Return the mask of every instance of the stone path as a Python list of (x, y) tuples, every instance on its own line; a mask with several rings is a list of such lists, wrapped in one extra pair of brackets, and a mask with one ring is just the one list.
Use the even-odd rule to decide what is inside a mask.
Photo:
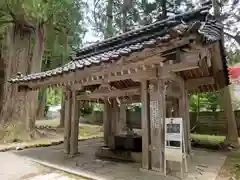
[(32, 178), (26, 179), (24, 180), (77, 180), (75, 179), (80, 180), (84, 180), (81, 178), (74, 178), (76, 177), (72, 178), (67, 176), (62, 175), (64, 174), (58, 173), (47, 173), (49, 174), (38, 175)]
[[(97, 159), (94, 155), (96, 151), (103, 143), (101, 139), (92, 139), (94, 140), (80, 141), (79, 144), (79, 148), (80, 154), (76, 157), (72, 158), (63, 154), (63, 145), (42, 148), (32, 149), (28, 149), (21, 151), (17, 151), (16, 154), (29, 158), (33, 159), (33, 160), (55, 168), (71, 172), (75, 174), (83, 175), (88, 178), (99, 180), (174, 180), (179, 179), (181, 173), (177, 172), (177, 177), (168, 176), (166, 177), (158, 174), (140, 171), (141, 164), (135, 163), (127, 163), (110, 161)], [(219, 153), (202, 151), (194, 151), (192, 158), (188, 164), (188, 168), (189, 172), (184, 179), (187, 180), (213, 180), (216, 178), (217, 174), (224, 162), (226, 157)]]
[[(17, 155), (10, 152), (1, 152), (0, 155), (0, 179), (3, 180), (73, 180), (77, 178), (73, 178), (69, 177), (68, 176), (49, 168), (40, 165), (32, 162), (28, 160), (23, 157)], [(79, 178), (79, 180), (83, 180), (81, 179)]]

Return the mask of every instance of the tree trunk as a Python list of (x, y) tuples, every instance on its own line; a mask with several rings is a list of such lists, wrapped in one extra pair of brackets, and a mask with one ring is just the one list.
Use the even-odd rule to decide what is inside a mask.
[(3, 52), (3, 43), (4, 42), (0, 41), (0, 111), (1, 113), (2, 105), (3, 94), (4, 82), (4, 62), (2, 54)]
[(37, 113), (37, 119), (44, 119), (45, 117), (45, 113), (46, 99), (46, 89), (44, 88), (39, 92), (40, 96), (39, 103)]
[(113, 8), (113, 0), (108, 0), (107, 9), (107, 25), (104, 35), (104, 39), (106, 39), (113, 36), (113, 12), (112, 14)]
[(235, 119), (235, 115), (232, 106), (231, 95), (230, 93), (229, 86), (227, 86), (220, 90), (220, 97), (219, 95), (221, 105), (224, 111), (225, 116), (227, 119), (227, 134), (225, 142), (226, 146), (227, 145), (231, 144), (236, 147), (239, 147), (238, 136), (237, 124)]
[(166, 0), (162, 0), (161, 2), (162, 10), (162, 19), (168, 18), (167, 17), (167, 13)]
[(127, 32), (128, 31), (127, 22), (127, 14), (129, 6), (129, 2), (128, 1), (130, 0), (125, 0), (123, 1), (122, 12), (122, 28), (123, 32)]
[[(44, 50), (44, 26), (40, 23), (39, 23), (36, 28), (35, 35), (35, 42), (33, 51), (33, 55), (31, 61), (30, 72), (32, 73), (36, 73), (41, 71), (42, 58)], [(27, 125), (29, 131), (32, 133), (35, 127), (35, 124), (37, 112), (38, 96), (38, 90), (34, 90), (34, 91), (29, 92), (28, 101), (29, 101), (28, 105), (29, 103), (30, 114)], [(34, 134), (31, 135), (34, 136)]]
[(65, 100), (64, 93), (62, 93), (61, 107), (60, 116), (60, 123), (58, 127), (61, 128), (65, 127), (64, 126), (65, 112)]
[(5, 75), (3, 93), (3, 105), (2, 110), (0, 114), (0, 119), (4, 123), (13, 120), (24, 120), (22, 116), (22, 110), (25, 105), (25, 99), (26, 93), (19, 93), (17, 87), (11, 84), (6, 81), (13, 77), (16, 77), (18, 72), (20, 72), (23, 74), (27, 74), (29, 69), (31, 48), (31, 39), (32, 31), (21, 26), (17, 25), (9, 25), (7, 29), (6, 34), (4, 41), (5, 50), (3, 53), (3, 57), (5, 65)]

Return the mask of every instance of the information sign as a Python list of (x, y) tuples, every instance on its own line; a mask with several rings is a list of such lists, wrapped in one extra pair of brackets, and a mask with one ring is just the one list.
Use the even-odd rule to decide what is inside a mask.
[(166, 167), (167, 161), (173, 161), (180, 162), (181, 167), (181, 171), (182, 177), (183, 179), (183, 162), (184, 164), (186, 173), (187, 171), (187, 162), (184, 143), (184, 137), (183, 122), (182, 118), (166, 118), (165, 121), (165, 141), (164, 156), (165, 154), (164, 162), (165, 174), (166, 172)]

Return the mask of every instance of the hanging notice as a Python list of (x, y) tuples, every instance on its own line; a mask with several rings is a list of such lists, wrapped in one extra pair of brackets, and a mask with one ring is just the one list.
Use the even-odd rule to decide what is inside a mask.
[(151, 121), (154, 128), (159, 128), (160, 126), (159, 118), (157, 117), (159, 117), (158, 112), (158, 101), (150, 101), (151, 116)]

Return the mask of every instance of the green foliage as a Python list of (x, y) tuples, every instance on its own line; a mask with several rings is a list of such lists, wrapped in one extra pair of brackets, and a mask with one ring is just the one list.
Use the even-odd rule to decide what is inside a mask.
[(217, 93), (210, 92), (208, 93), (203, 93), (201, 96), (202, 103), (206, 109), (211, 111), (214, 112), (218, 109), (220, 108), (219, 103), (219, 99)]
[(127, 105), (127, 109), (130, 111), (137, 111), (137, 112), (141, 111), (141, 103), (134, 103)]
[[(179, 0), (175, 1), (169, 0), (155, 0), (151, 1), (145, 0), (128, 0), (130, 1), (122, 0), (114, 0), (104, 1), (94, 0), (93, 6), (92, 10), (90, 7), (91, 14), (92, 13), (90, 17), (88, 17), (89, 23), (93, 26), (93, 30), (95, 34), (99, 36), (104, 37), (104, 32), (108, 26), (107, 15), (107, 7), (109, 1), (113, 1), (112, 6), (112, 20), (113, 18), (112, 24), (113, 30), (112, 28), (113, 35), (115, 35), (124, 32), (125, 28), (128, 30), (131, 30), (137, 27), (152, 23), (158, 19), (161, 15), (165, 8), (167, 12), (167, 16), (180, 13), (194, 7), (193, 6), (190, 0)], [(163, 3), (164, 1), (166, 5), (166, 8)], [(124, 27), (125, 23), (127, 27)]]
[(240, 50), (233, 50), (235, 51), (231, 50), (227, 53), (227, 61), (229, 66), (239, 65), (240, 63)]
[(81, 110), (81, 114), (84, 115), (82, 116), (87, 115), (92, 113), (94, 108), (94, 104), (92, 103), (85, 103), (82, 109)]
[(199, 111), (201, 109), (200, 104), (200, 100), (199, 95), (191, 95), (189, 101), (189, 107), (190, 111), (195, 112)]
[(215, 112), (215, 111), (220, 109), (219, 101), (217, 93), (209, 92), (207, 93), (203, 93), (191, 96), (189, 102), (189, 107), (190, 111), (196, 112), (199, 111), (210, 111)]
[(47, 91), (47, 101), (46, 99), (47, 103), (45, 104), (50, 105), (57, 105), (61, 104), (61, 102), (62, 90), (60, 89), (54, 88), (56, 89), (48, 88)]

